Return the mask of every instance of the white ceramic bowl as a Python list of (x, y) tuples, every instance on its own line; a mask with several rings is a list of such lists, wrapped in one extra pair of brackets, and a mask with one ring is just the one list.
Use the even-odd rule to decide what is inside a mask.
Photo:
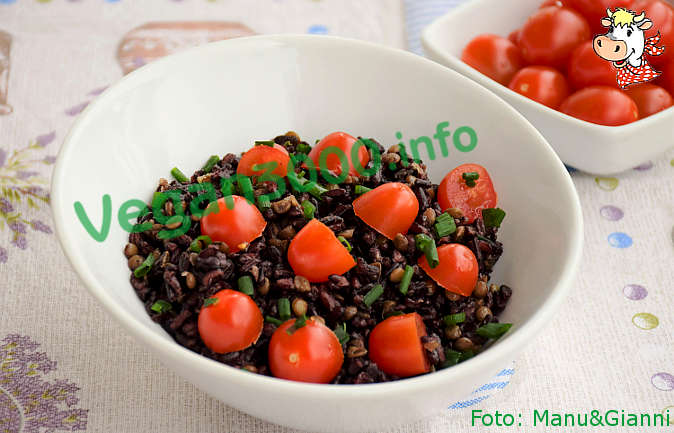
[(627, 125), (616, 127), (598, 125), (577, 119), (530, 100), (489, 78), (461, 61), (461, 53), (469, 41), (479, 34), (490, 33), (506, 36), (515, 29), (520, 28), (531, 14), (538, 9), (542, 0), (508, 0), (507, 7), (502, 0), (471, 0), (451, 11), (428, 26), (423, 32), (422, 43), (426, 54), (432, 59), (457, 71), (491, 90), (516, 108), (543, 134), (564, 162), (586, 172), (603, 175), (613, 174), (636, 166), (658, 156), (674, 144), (674, 108), (670, 108), (655, 115)]
[[(152, 350), (164, 364), (220, 401), (271, 422), (308, 430), (351, 431), (383, 428), (438, 413), (488, 379), (516, 356), (550, 319), (566, 293), (580, 260), (583, 228), (579, 202), (568, 173), (542, 136), (516, 111), (482, 87), (440, 65), (410, 53), (339, 38), (299, 36), (263, 36), (214, 43), (154, 62), (132, 73), (107, 90), (82, 113), (61, 148), (53, 178), (52, 202), (55, 224), (63, 249), (87, 288), (141, 345)], [(158, 180), (177, 164), (186, 174), (200, 167), (209, 155), (243, 151), (254, 141), (293, 129), (310, 141), (338, 129), (393, 144), (397, 130), (407, 137), (434, 134), (437, 122), (450, 121), (450, 130), (467, 125), (477, 130), (478, 144), (472, 152), (450, 151), (449, 157), (428, 161), (435, 182), (456, 165), (474, 161), (488, 167), (500, 197), (500, 206), (508, 212), (501, 235), (506, 249), (495, 273), (496, 280), (511, 285), (515, 292), (502, 318), (515, 324), (512, 330), (487, 351), (458, 366), (432, 374), (391, 383), (355, 386), (302, 384), (249, 373), (209, 360), (178, 345), (156, 324), (151, 321), (129, 283), (129, 273), (122, 251), (128, 235), (115, 220), (120, 203), (132, 198), (149, 200)], [(98, 242), (88, 235), (76, 217), (73, 203), (81, 201), (95, 227), (101, 228), (103, 194), (111, 195), (113, 223), (107, 240)]]

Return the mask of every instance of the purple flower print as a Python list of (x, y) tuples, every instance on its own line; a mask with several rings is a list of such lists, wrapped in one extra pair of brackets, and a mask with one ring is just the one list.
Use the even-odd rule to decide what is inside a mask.
[(17, 233), (25, 234), (26, 232), (26, 224), (20, 221), (15, 221), (9, 224), (9, 228), (13, 231)]
[(14, 207), (13, 206), (8, 200), (4, 198), (0, 198), (0, 212), (7, 214), (12, 212), (14, 211)]
[(56, 157), (54, 156), (45, 156), (43, 160), (45, 163), (50, 164), (54, 164), (56, 160)]
[(6, 263), (8, 259), (8, 254), (7, 250), (1, 247), (0, 248), (0, 263)]
[(39, 220), (32, 220), (30, 224), (31, 224), (32, 229), (41, 232), (45, 233), (50, 234), (52, 233), (52, 229), (47, 225), (41, 221)]
[(11, 244), (12, 244), (18, 248), (24, 250), (26, 249), (28, 245), (27, 242), (27, 238), (24, 236), (17, 234), (11, 242)]
[(52, 131), (52, 132), (38, 136), (36, 139), (38, 146), (43, 147), (44, 147), (50, 143), (54, 140), (56, 135), (55, 131)]
[(16, 174), (16, 178), (21, 180), (25, 180), (31, 177), (33, 177), (39, 174), (38, 172), (34, 171), (18, 171)]

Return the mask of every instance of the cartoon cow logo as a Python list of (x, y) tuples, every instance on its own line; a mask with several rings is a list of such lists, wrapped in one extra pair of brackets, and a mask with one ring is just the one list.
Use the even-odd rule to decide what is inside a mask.
[(660, 33), (649, 38), (645, 38), (644, 31), (650, 29), (653, 25), (652, 21), (647, 18), (644, 11), (639, 16), (633, 11), (618, 7), (613, 13), (609, 8), (607, 12), (608, 16), (601, 20), (601, 24), (609, 29), (607, 34), (596, 36), (593, 41), (593, 47), (596, 54), (607, 61), (611, 61), (617, 69), (617, 82), (623, 90), (629, 85), (648, 82), (658, 77), (662, 73), (653, 69), (645, 57), (644, 53), (655, 56), (661, 55), (666, 47), (658, 47), (661, 37)]

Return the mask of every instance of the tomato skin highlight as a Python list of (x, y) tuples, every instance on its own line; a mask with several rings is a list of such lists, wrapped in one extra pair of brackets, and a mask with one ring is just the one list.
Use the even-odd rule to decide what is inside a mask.
[(618, 88), (617, 78), (616, 77), (617, 71), (611, 62), (605, 60), (598, 56), (594, 51), (592, 41), (586, 41), (578, 46), (571, 55), (567, 69), (567, 76), (570, 84), (576, 90), (591, 86), (598, 85)]
[(583, 89), (569, 96), (561, 105), (560, 111), (564, 113), (582, 120), (601, 125), (612, 126), (617, 126), (627, 124), (638, 120), (639, 116), (638, 108), (635, 102), (626, 94), (618, 89), (602, 86), (592, 86)]
[(519, 44), (524, 60), (530, 64), (554, 67), (560, 69), (565, 66), (572, 52), (579, 44), (590, 39), (590, 30), (587, 22), (578, 12), (566, 7), (549, 6), (539, 10), (529, 17), (520, 32)]
[(368, 342), (369, 358), (385, 373), (401, 377), (408, 377), (430, 372), (430, 367), (420, 338), (427, 335), (426, 329), (421, 317), (417, 312), (403, 315), (390, 317), (376, 325), (370, 334)]
[(643, 83), (645, 84), (633, 85), (628, 87), (625, 92), (629, 96), (634, 100), (638, 108), (640, 118), (644, 118), (650, 116), (668, 108), (674, 104), (674, 100), (667, 90), (659, 86), (653, 84)]
[(311, 219), (294, 237), (291, 241), (288, 248), (288, 260), (294, 272), (306, 278), (311, 282), (323, 282), (328, 281), (328, 277), (333, 274), (342, 275), (357, 264), (346, 248), (337, 238), (332, 230), (316, 219)]
[(255, 166), (270, 162), (275, 162), (278, 164), (271, 173), (283, 177), (287, 176), (287, 169), (290, 159), (288, 152), (283, 146), (275, 143), (273, 147), (264, 145), (257, 145), (244, 153), (239, 162), (237, 168), (237, 173), (248, 176), (259, 176), (265, 173), (266, 169), (254, 169)]
[(419, 211), (419, 205), (417, 197), (407, 185), (396, 182), (392, 182), (381, 185), (357, 198), (353, 203), (353, 209), (355, 214), (368, 225), (389, 239), (393, 239), (399, 233), (405, 234), (416, 218)]
[(507, 39), (493, 34), (479, 35), (469, 42), (464, 49), (461, 57), (462, 61), (474, 68), (483, 74), (503, 85), (507, 86), (514, 75), (523, 65), (522, 57), (519, 49), (514, 43)]
[[(334, 132), (324, 137), (321, 141), (312, 148), (308, 155), (314, 164), (318, 171), (321, 169), (320, 162), (321, 153), (332, 147), (339, 149), (345, 154), (348, 162), (349, 162), (348, 173), (353, 176), (360, 176), (355, 167), (351, 157), (352, 149), (357, 140), (356, 138), (344, 132)], [(331, 153), (326, 157), (325, 167), (330, 171), (339, 175), (342, 171), (341, 162), (337, 154)], [(369, 162), (370, 156), (366, 146), (363, 145), (358, 148), (358, 159), (360, 166), (364, 168)]]
[(632, 0), (564, 0), (567, 4), (567, 6), (576, 10), (587, 20), (593, 33), (606, 33), (606, 28), (601, 25), (601, 19), (607, 15), (607, 8), (611, 8), (612, 11), (619, 7), (629, 9), (631, 8)]
[[(450, 208), (456, 208), (461, 209), (468, 222), (472, 223), (476, 218), (481, 217), (481, 213), (482, 209), (496, 207), (498, 198), (490, 177), (486, 169), (478, 164), (464, 164), (455, 168), (447, 174), (438, 187), (438, 202), (442, 210), (444, 211)], [(479, 176), (474, 187), (470, 188), (462, 178), (462, 174), (466, 172), (477, 172)]]
[(334, 332), (321, 323), (311, 319), (307, 320), (305, 326), (295, 330), (290, 336), (287, 331), (295, 322), (294, 318), (280, 325), (271, 338), (269, 346), (268, 355), (270, 369), (274, 377), (290, 380), (313, 383), (330, 383), (339, 372), (342, 366), (344, 357), (341, 345)]
[(545, 0), (540, 4), (539, 9), (546, 7), (552, 6), (559, 7), (569, 7), (565, 0)]
[(198, 328), (200, 336), (205, 345), (214, 352), (221, 354), (234, 352), (242, 350), (250, 346), (256, 342), (261, 334), (263, 326), (263, 318), (260, 309), (249, 296), (237, 291), (226, 289), (218, 292), (212, 297), (218, 299), (214, 304), (202, 307), (198, 317)]
[(464, 296), (470, 296), (476, 285), (479, 273), (479, 265), (475, 256), (469, 248), (461, 244), (444, 244), (437, 248), (439, 259), (439, 265), (434, 268), (430, 267), (425, 256), (421, 256), (418, 261), (419, 266), (437, 283), (446, 290)]
[(248, 202), (243, 196), (232, 195), (234, 206), (231, 210), (227, 208), (226, 201), (226, 196), (217, 200), (219, 210), (217, 213), (211, 212), (204, 216), (200, 222), (202, 235), (207, 235), (214, 241), (219, 241), (227, 244), (231, 252), (236, 252), (240, 250), (239, 244), (249, 243), (260, 236), (266, 227), (266, 222), (258, 208)]
[(557, 69), (541, 66), (530, 66), (522, 69), (515, 75), (509, 85), (510, 89), (546, 106), (556, 110), (569, 93), (569, 88), (565, 77)]
[(664, 65), (670, 60), (674, 60), (674, 6), (665, 1), (657, 0), (636, 0), (631, 8), (638, 14), (645, 12), (647, 18), (653, 22), (651, 29), (645, 31), (645, 37), (648, 38), (653, 36), (660, 32), (662, 38), (658, 46), (666, 46), (664, 53), (659, 56), (652, 56), (647, 53), (645, 55), (649, 62), (658, 69)]

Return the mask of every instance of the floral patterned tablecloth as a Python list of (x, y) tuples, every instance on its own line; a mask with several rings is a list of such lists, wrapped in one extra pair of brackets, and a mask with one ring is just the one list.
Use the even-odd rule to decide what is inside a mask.
[[(236, 411), (211, 398), (160, 365), (158, 361), (121, 331), (90, 297), (69, 266), (53, 234), (49, 210), (49, 178), (56, 153), (75, 116), (106, 87), (130, 71), (158, 57), (199, 43), (251, 34), (288, 32), (338, 35), (418, 50), (418, 29), (457, 0), (256, 0), (0, 0), (0, 432), (47, 432), (70, 431), (112, 432), (281, 432), (288, 431)], [(563, 308), (525, 354), (462, 402), (449, 402), (446, 414), (394, 430), (398, 432), (481, 431), (470, 425), (470, 408), (530, 415), (533, 409), (559, 411), (620, 410), (657, 413), (674, 406), (674, 150), (664, 156), (616, 177), (598, 178), (579, 173), (572, 174), (584, 208), (586, 242), (580, 276)]]

